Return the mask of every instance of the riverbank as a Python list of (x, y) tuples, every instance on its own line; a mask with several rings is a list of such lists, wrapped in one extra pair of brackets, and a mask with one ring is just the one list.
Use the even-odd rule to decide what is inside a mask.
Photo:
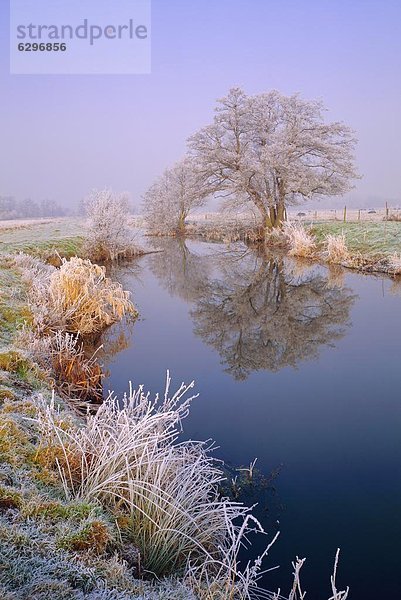
[[(32, 324), (32, 314), (27, 302), (27, 287), (17, 269), (0, 267), (1, 296), (0, 301), (0, 513), (0, 595), (4, 600), (33, 598), (48, 599), (99, 597), (121, 598), (129, 590), (133, 597), (142, 597), (144, 584), (135, 580), (129, 568), (118, 555), (119, 530), (116, 521), (99, 503), (67, 499), (58, 472), (57, 464), (61, 458), (56, 444), (42, 432), (38, 421), (40, 404), (50, 406), (53, 402), (60, 420), (78, 428), (81, 420), (59, 396), (52, 396), (51, 378), (15, 343), (20, 326)], [(187, 598), (184, 592), (179, 598)]]
[[(60, 328), (54, 335), (57, 342), (61, 336), (71, 343), (71, 332), (83, 330), (79, 321), (102, 327), (125, 313), (118, 306), (129, 297), (118, 285), (106, 279), (101, 268), (77, 257), (64, 262), (57, 268), (26, 254), (1, 254), (0, 340), (0, 596), (6, 600), (27, 600), (33, 597), (44, 600), (76, 599), (135, 600), (181, 600), (217, 598), (249, 598), (249, 588), (257, 588), (253, 572), (247, 568), (243, 574), (238, 570), (237, 557), (241, 539), (251, 527), (259, 527), (245, 506), (220, 498), (219, 489), (224, 477), (203, 443), (176, 443), (182, 419), (187, 415), (190, 399), (187, 393), (193, 386), (181, 386), (175, 394), (166, 390), (163, 403), (153, 400), (140, 388), (121, 401), (110, 395), (91, 417), (76, 413), (77, 399), (64, 392), (62, 397), (52, 390), (66, 391), (53, 362), (53, 327)], [(72, 361), (56, 347), (57, 365), (64, 364), (66, 377), (75, 369)], [(93, 269), (97, 271), (93, 289), (83, 303), (80, 293)], [(98, 307), (84, 314), (85, 303), (96, 301), (97, 291), (102, 292)], [(82, 273), (86, 280), (75, 286), (76, 274)], [(183, 490), (183, 495), (172, 501), (177, 489)], [(237, 531), (233, 522), (243, 522), (243, 529)], [(75, 288), (80, 301), (74, 302)]]
[[(1, 307), (2, 318), (9, 326), (1, 329), (3, 344), (0, 355), (0, 593), (5, 600), (15, 600), (15, 591), (19, 599), (70, 600), (163, 600), (249, 599), (258, 589), (256, 579), (258, 564), (239, 570), (238, 555), (242, 539), (251, 531), (264, 531), (245, 505), (222, 497), (219, 491), (226, 477), (211, 456), (208, 445), (200, 442), (177, 442), (182, 420), (188, 415), (193, 384), (180, 386), (175, 393), (171, 391), (169, 375), (162, 400), (151, 399), (141, 386), (120, 400), (111, 395), (100, 405), (93, 416), (82, 416), (74, 410), (75, 400), (52, 393), (53, 371), (43, 368), (32, 356), (30, 350), (21, 347), (19, 325), (35, 333), (36, 305), (29, 301), (31, 287), (43, 277), (38, 270), (46, 265), (19, 253), (16, 262), (8, 255), (0, 275), (4, 290)], [(25, 275), (32, 266), (38, 272), (33, 284)], [(67, 262), (58, 269), (51, 267), (51, 276), (60, 273)], [(79, 259), (71, 259), (73, 268)]]
[(43, 600), (99, 598), (118, 600), (150, 598), (157, 600), (169, 596), (182, 600), (188, 599), (188, 591), (183, 585), (170, 581), (154, 586), (138, 579), (138, 553), (132, 546), (122, 544), (121, 533), (122, 528), (118, 516), (95, 499), (80, 498), (66, 493), (60, 473), (60, 467), (67, 455), (62, 452), (58, 440), (43, 429), (43, 422), (49, 410), (53, 411), (54, 417), (63, 430), (78, 431), (84, 426), (85, 418), (79, 417), (67, 400), (53, 393), (53, 373), (39, 365), (19, 342), (22, 326), (31, 332), (35, 317), (29, 301), (29, 286), (20, 269), (2, 254), (0, 273), (0, 575), (0, 596), (5, 600), (26, 600), (32, 597)]
[[(32, 285), (38, 284), (38, 277), (30, 278), (18, 262), (13, 262), (12, 253), (25, 252), (50, 262), (53, 254), (68, 256), (76, 254), (81, 241), (79, 222), (63, 220), (32, 223), (1, 230), (0, 269), (0, 596), (6, 600), (27, 600), (34, 597), (41, 600), (81, 599), (132, 600), (160, 600), (167, 597), (177, 600), (192, 598), (192, 592), (187, 586), (172, 578), (156, 583), (143, 580), (140, 552), (137, 546), (126, 539), (127, 516), (124, 511), (104, 506), (97, 498), (83, 497), (65, 489), (60, 469), (70, 451), (60, 445), (60, 433), (55, 437), (43, 424), (51, 413), (53, 423), (66, 431), (78, 433), (85, 426), (86, 418), (77, 414), (75, 402), (54, 393), (55, 373), (39, 364), (32, 356), (30, 349), (21, 344), (21, 333), (32, 335), (35, 325), (35, 305), (30, 294)], [(46, 265), (33, 260), (35, 267), (45, 269)]]
[(309, 240), (306, 248), (301, 242), (298, 249), (290, 233), (287, 239), (290, 254), (329, 264), (337, 264), (349, 269), (367, 273), (383, 273), (396, 278), (401, 274), (401, 223), (396, 221), (343, 223), (337, 222), (325, 222), (308, 225), (295, 224), (295, 230), (303, 230)]
[[(247, 600), (257, 593), (257, 566), (248, 565), (242, 573), (239, 569), (237, 557), (242, 538), (249, 528), (261, 527), (244, 506), (221, 497), (220, 490), (225, 475), (211, 458), (205, 445), (191, 442), (174, 445), (183, 420), (190, 405), (183, 395), (187, 388), (183, 388), (157, 405), (140, 390), (130, 393), (124, 404), (110, 397), (93, 417), (80, 416), (73, 409), (68, 394), (63, 397), (53, 394), (54, 376), (45, 366), (35, 361), (20, 340), (21, 326), (27, 335), (34, 330), (37, 306), (31, 292), (44, 276), (43, 299), (45, 308), (48, 276), (58, 279), (62, 269), (22, 254), (16, 259), (2, 253), (0, 312), (0, 459), (0, 593), (7, 600), (15, 600), (16, 590), (20, 600), (37, 599), (140, 600), (216, 600)], [(29, 238), (42, 224), (16, 231), (25, 237), (7, 241), (7, 249), (38, 248)], [(50, 238), (48, 230), (43, 244), (51, 244), (57, 254), (68, 237)], [(61, 264), (83, 266), (80, 258)], [(34, 276), (26, 276), (25, 270), (34, 268)], [(337, 593), (333, 598), (345, 599), (347, 594)], [(173, 501), (177, 489), (183, 490), (178, 499)], [(50, 312), (47, 307), (44, 312), (45, 320)]]
[[(301, 219), (295, 219), (290, 222), (299, 235), (296, 242), (293, 236), (274, 231), (264, 240), (265, 232), (248, 218), (223, 218), (209, 215), (208, 219), (195, 219), (188, 223), (186, 233), (190, 238), (227, 243), (241, 241), (250, 245), (260, 245), (265, 243), (269, 248), (287, 251), (290, 255), (318, 262), (338, 265), (365, 273), (384, 273), (395, 278), (401, 274), (401, 221), (357, 221), (353, 222), (323, 221), (306, 223)], [(337, 244), (337, 251), (329, 253), (327, 247), (328, 241), (332, 246)], [(306, 236), (302, 241), (303, 231)]]

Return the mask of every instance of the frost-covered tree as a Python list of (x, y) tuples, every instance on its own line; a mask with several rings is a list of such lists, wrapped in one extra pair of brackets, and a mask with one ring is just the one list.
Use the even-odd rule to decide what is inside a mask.
[(204, 204), (207, 196), (210, 192), (206, 182), (196, 168), (194, 161), (189, 158), (185, 158), (166, 170), (147, 191), (144, 197), (144, 212), (150, 230), (159, 233), (183, 233), (185, 229), (185, 221), (191, 210)]
[(354, 165), (354, 150), (356, 141), (352, 130), (340, 122), (325, 123), (323, 117), (323, 106), (320, 102), (304, 100), (297, 95), (285, 96), (275, 91), (248, 97), (239, 87), (229, 90), (228, 95), (218, 101), (213, 122), (191, 137), (189, 141), (190, 152), (197, 165), (198, 170), (208, 182), (224, 199), (228, 207), (252, 207), (258, 211), (266, 228), (280, 226), (285, 218), (286, 207), (314, 198), (343, 194), (352, 188), (351, 182), (357, 175)]
[(128, 229), (129, 205), (129, 198), (127, 193), (116, 193), (109, 189), (93, 190), (84, 201), (85, 212), (88, 218), (87, 235), (87, 250), (89, 254), (93, 259), (102, 260), (114, 260), (122, 255), (126, 255), (128, 250), (132, 244), (131, 236)]

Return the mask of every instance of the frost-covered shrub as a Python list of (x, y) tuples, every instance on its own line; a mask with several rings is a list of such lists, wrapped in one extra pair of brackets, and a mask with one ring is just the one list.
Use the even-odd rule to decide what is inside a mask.
[(21, 269), (24, 279), (28, 285), (28, 294), (36, 328), (43, 333), (49, 330), (64, 330), (74, 333), (78, 332), (82, 335), (98, 333), (110, 325), (120, 320), (126, 314), (136, 315), (135, 309), (129, 298), (129, 292), (123, 290), (121, 285), (106, 277), (106, 269), (93, 263), (89, 260), (73, 257), (68, 260), (63, 258), (60, 268), (56, 268), (45, 265), (36, 259), (21, 254), (9, 258), (10, 263)]
[(109, 189), (102, 190), (93, 190), (85, 200), (84, 205), (88, 219), (85, 252), (88, 257), (97, 261), (112, 261), (122, 257), (128, 257), (140, 253), (133, 241), (131, 232), (128, 227), (129, 219), (129, 208), (128, 193), (116, 193)]
[(59, 268), (47, 266), (36, 259), (21, 254), (7, 258), (10, 265), (19, 268), (28, 287), (28, 295), (32, 316), (32, 323), (21, 328), (16, 339), (18, 346), (53, 377), (59, 392), (75, 399), (91, 400), (101, 398), (102, 369), (98, 363), (96, 352), (90, 357), (86, 355), (83, 342), (86, 336), (100, 333), (109, 326), (127, 316), (136, 317), (137, 313), (131, 301), (129, 292), (125, 291), (120, 284), (106, 277), (105, 267), (98, 266), (90, 261), (75, 257), (69, 260), (63, 259)]

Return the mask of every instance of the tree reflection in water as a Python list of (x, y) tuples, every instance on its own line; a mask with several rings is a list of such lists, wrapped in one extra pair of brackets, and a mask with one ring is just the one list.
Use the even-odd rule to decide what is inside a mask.
[(321, 347), (331, 345), (345, 334), (349, 321), (349, 313), (355, 297), (348, 288), (342, 286), (340, 281), (333, 281), (333, 274), (318, 266), (303, 265), (285, 257), (271, 254), (261, 254), (237, 245), (229, 249), (219, 244), (196, 244), (182, 240), (158, 238), (156, 245), (165, 251), (151, 256), (150, 263), (153, 272), (169, 292), (184, 299), (192, 304), (191, 315), (194, 322), (194, 333), (218, 351), (226, 371), (239, 380), (247, 378), (252, 372), (262, 370), (277, 371), (287, 366), (296, 367), (300, 362), (317, 358)]

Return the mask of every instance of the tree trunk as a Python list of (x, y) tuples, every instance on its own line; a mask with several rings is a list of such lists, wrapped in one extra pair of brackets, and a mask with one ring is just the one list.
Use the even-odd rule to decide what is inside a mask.
[(268, 199), (263, 200), (258, 195), (254, 194), (253, 199), (254, 203), (259, 210), (262, 217), (262, 221), (266, 236), (274, 228), (280, 228), (286, 219), (286, 211), (284, 198), (282, 198), (267, 207)]
[(286, 212), (284, 201), (280, 200), (278, 204), (277, 203), (276, 216), (276, 225), (277, 227), (281, 227), (285, 219), (285, 210)]
[(178, 232), (181, 236), (182, 235), (185, 233), (185, 220), (186, 216), (185, 212), (182, 211), (179, 216), (178, 227)]
[(285, 204), (279, 201), (278, 203), (270, 207), (268, 220), (270, 229), (275, 228), (282, 228), (283, 223), (286, 219), (286, 211)]
[(283, 182), (281, 179), (277, 181), (278, 191), (273, 207), (274, 216), (273, 227), (277, 228), (281, 228), (283, 224), (286, 219), (285, 194), (285, 187)]

